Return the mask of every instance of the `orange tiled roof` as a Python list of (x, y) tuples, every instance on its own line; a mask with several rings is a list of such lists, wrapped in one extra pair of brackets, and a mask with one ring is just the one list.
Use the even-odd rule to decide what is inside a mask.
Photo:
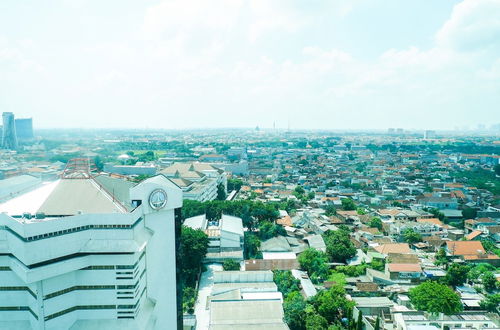
[(277, 224), (285, 226), (292, 226), (292, 220), (290, 216), (288, 215), (285, 216), (277, 220), (276, 221)]
[(420, 223), (430, 223), (438, 225), (443, 226), (443, 223), (437, 218), (429, 218), (427, 219), (417, 219), (417, 222)]
[(410, 253), (410, 248), (408, 244), (406, 243), (388, 243), (386, 244), (380, 245), (376, 247), (375, 248), (376, 251), (383, 254), (396, 253)]
[(482, 234), (482, 232), (478, 230), (476, 230), (472, 232), (468, 235), (466, 237), (467, 240), (472, 240), (478, 236)]
[(486, 253), (480, 241), (447, 241), (446, 243), (449, 252), (453, 255), (463, 255), (461, 256), (470, 255), (475, 255), (484, 254)]
[(422, 267), (418, 264), (410, 264), (390, 263), (392, 264), (388, 264), (388, 270), (391, 272), (422, 272)]

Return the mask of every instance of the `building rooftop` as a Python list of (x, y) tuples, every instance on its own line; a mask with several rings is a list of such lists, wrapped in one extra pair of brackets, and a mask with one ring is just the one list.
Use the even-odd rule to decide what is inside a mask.
[(410, 253), (411, 251), (409, 245), (406, 243), (389, 243), (387, 244), (383, 244), (376, 247), (375, 248), (376, 251), (383, 254), (396, 253)]
[(481, 241), (447, 241), (446, 243), (449, 253), (453, 255), (474, 255), (485, 254), (486, 252), (483, 247)]
[(29, 213), (33, 215), (37, 213), (43, 213), (47, 216), (67, 216), (82, 213), (126, 213), (128, 211), (117, 198), (109, 193), (106, 189), (93, 179), (61, 179), (42, 186), (36, 189), (9, 200), (0, 205), (0, 212), (4, 212), (11, 216), (21, 216), (25, 213)]
[(261, 329), (264, 327), (267, 329), (289, 329), (283, 321), (284, 315), (281, 301), (278, 299), (274, 300), (241, 300), (213, 301), (211, 305), (210, 316), (210, 329), (215, 330), (246, 329), (244, 330)]

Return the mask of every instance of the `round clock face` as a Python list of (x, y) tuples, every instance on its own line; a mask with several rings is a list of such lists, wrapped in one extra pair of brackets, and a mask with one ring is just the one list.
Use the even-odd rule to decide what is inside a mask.
[(150, 194), (149, 199), (149, 203), (152, 209), (158, 210), (166, 206), (167, 200), (167, 196), (166, 192), (162, 189), (156, 189)]

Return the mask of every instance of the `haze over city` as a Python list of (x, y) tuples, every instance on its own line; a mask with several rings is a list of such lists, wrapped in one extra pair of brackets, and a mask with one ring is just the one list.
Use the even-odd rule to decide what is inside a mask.
[(77, 0), (55, 1), (10, 1), (0, 2), (0, 109), (36, 119), (36, 128), (164, 128), (269, 127), (303, 129), (386, 129), (391, 126), (409, 129), (453, 129), (476, 128), (481, 123), (487, 128), (500, 122), (500, 22), (500, 0), (462, 0), (376, 1), (372, 0), (298, 1), (95, 1)]

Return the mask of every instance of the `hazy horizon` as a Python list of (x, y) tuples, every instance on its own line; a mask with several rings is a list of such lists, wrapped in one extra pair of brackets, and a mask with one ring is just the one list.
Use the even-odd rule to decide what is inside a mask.
[(411, 1), (341, 0), (304, 2), (296, 0), (223, 0), (209, 1), (197, 0), (97, 1), (93, 0), (25, 1), (6, 0), (0, 3), (0, 112), (11, 111), (18, 117), (32, 117), (36, 128), (189, 129), (273, 127), (280, 129), (349, 131), (386, 130), (391, 127), (412, 130), (444, 130), (488, 128), (500, 121), (500, 0), (429, 0)]

